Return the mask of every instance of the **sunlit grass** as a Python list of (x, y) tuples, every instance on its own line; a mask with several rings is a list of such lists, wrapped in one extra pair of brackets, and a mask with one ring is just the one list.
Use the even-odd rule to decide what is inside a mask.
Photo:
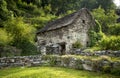
[(120, 78), (120, 77), (115, 76), (108, 74), (97, 73), (95, 72), (84, 71), (71, 69), (58, 67), (38, 67), (22, 68), (18, 67), (16, 68), (12, 68), (4, 69), (0, 70), (0, 78)]

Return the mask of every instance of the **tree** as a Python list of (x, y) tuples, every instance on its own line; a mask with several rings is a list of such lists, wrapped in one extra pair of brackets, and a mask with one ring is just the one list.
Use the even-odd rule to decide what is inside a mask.
[(2, 27), (0, 30), (0, 46), (5, 46), (10, 44), (12, 40), (13, 39), (11, 35), (6, 32), (6, 29), (5, 31)]
[(114, 4), (113, 0), (96, 0), (97, 2), (97, 7), (101, 6), (101, 8), (102, 8), (106, 11), (108, 11), (112, 9), (112, 10), (116, 8), (115, 4)]
[(33, 53), (36, 49), (33, 43), (34, 43), (34, 38), (35, 30), (32, 26), (27, 24), (23, 22), (23, 18), (22, 17), (18, 17), (11, 20), (8, 20), (5, 25), (5, 28), (8, 33), (12, 34), (13, 38), (13, 42), (12, 46), (17, 46), (15, 47), (19, 48), (23, 50), (23, 54), (31, 53), (32, 55), (32, 51)]
[(80, 8), (85, 7), (91, 10), (94, 9), (98, 8), (100, 6), (106, 11), (108, 11), (112, 9), (115, 9), (116, 7), (113, 1), (114, 0), (81, 0), (80, 7), (82, 7)]
[(101, 24), (102, 28), (102, 31), (108, 34), (108, 29), (110, 25), (111, 27), (111, 25), (116, 23), (117, 15), (116, 15), (114, 10), (110, 10), (107, 14), (105, 11), (105, 10), (100, 7), (98, 9), (94, 9), (92, 12), (92, 14), (96, 20), (99, 20), (97, 21)]
[(5, 21), (10, 18), (11, 14), (10, 16), (10, 13), (7, 8), (7, 4), (5, 0), (0, 0), (0, 27), (3, 27), (3, 21)]
[(83, 8), (83, 7), (87, 8), (91, 10), (97, 8), (98, 6), (97, 5), (97, 1), (95, 0), (81, 0), (80, 7)]

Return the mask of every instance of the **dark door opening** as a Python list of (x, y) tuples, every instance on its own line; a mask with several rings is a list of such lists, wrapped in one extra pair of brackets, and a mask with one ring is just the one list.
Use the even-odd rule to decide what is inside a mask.
[(66, 43), (64, 42), (60, 43), (59, 44), (61, 48), (61, 52), (60, 50), (61, 53), (59, 54), (64, 55), (65, 55), (66, 47)]

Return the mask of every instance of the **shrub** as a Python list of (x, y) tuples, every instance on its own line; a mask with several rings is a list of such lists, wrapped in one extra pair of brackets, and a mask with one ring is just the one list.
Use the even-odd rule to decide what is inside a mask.
[(111, 70), (111, 74), (113, 74), (119, 76), (120, 76), (120, 67), (118, 68), (112, 68)]
[(101, 40), (105, 35), (102, 31), (102, 28), (100, 27), (102, 27), (100, 23), (99, 24), (98, 20), (95, 20), (96, 26), (95, 24), (94, 28), (90, 28), (89, 32), (88, 33), (90, 41), (89, 42), (88, 46), (91, 47), (96, 46), (94, 45), (98, 43), (97, 42)]
[(4, 56), (9, 57), (16, 56), (20, 56), (21, 54), (21, 50), (16, 48), (17, 47), (10, 46), (6, 46), (3, 48), (3, 52), (1, 54), (2, 58)]
[(108, 73), (110, 73), (111, 69), (111, 66), (110, 65), (107, 65), (103, 66), (103, 72)]
[(104, 37), (100, 42), (98, 42), (97, 46), (101, 48), (101, 50), (120, 50), (120, 36), (113, 36), (107, 37), (108, 36)]
[(88, 45), (88, 46), (92, 47), (96, 45), (105, 35), (104, 33), (100, 32), (98, 32), (98, 33), (94, 31), (90, 31), (89, 33), (90, 41)]
[(82, 48), (84, 46), (80, 43), (82, 42), (77, 41), (71, 45), (73, 46), (71, 47), (76, 48)]
[(109, 34), (114, 35), (120, 35), (120, 30), (119, 32), (120, 28), (120, 24), (116, 24), (109, 26), (109, 31), (110, 29)]
[(60, 56), (56, 55), (45, 55), (47, 56), (43, 56), (42, 59), (44, 60), (48, 60), (49, 62), (50, 63), (47, 65), (53, 66), (57, 66), (55, 65), (59, 66), (59, 64), (57, 64), (61, 61), (57, 59), (60, 59)]
[(51, 66), (55, 66), (57, 63), (57, 59), (58, 57), (54, 55), (55, 56), (49, 56), (49, 62)]
[(0, 29), (0, 46), (5, 46), (11, 43), (12, 39), (12, 37), (13, 36), (9, 35), (8, 34), (4, 29)]
[(12, 45), (18, 47), (16, 48), (22, 49), (22, 55), (25, 55), (32, 54), (36, 53), (36, 48), (34, 44), (35, 32), (35, 28), (32, 27), (32, 25), (27, 24), (24, 22), (22, 17), (19, 17), (15, 18), (11, 20), (6, 21), (5, 24), (5, 28), (8, 33), (10, 33), (13, 37), (12, 43), (13, 41)]

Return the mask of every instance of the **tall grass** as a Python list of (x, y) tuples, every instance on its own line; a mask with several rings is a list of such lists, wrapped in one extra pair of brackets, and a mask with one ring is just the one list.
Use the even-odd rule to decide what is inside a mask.
[(83, 71), (71, 69), (64, 68), (58, 67), (32, 67), (30, 68), (12, 68), (4, 69), (0, 70), (0, 78), (118, 78), (120, 77), (109, 75), (110, 74), (95, 73), (96, 72)]

